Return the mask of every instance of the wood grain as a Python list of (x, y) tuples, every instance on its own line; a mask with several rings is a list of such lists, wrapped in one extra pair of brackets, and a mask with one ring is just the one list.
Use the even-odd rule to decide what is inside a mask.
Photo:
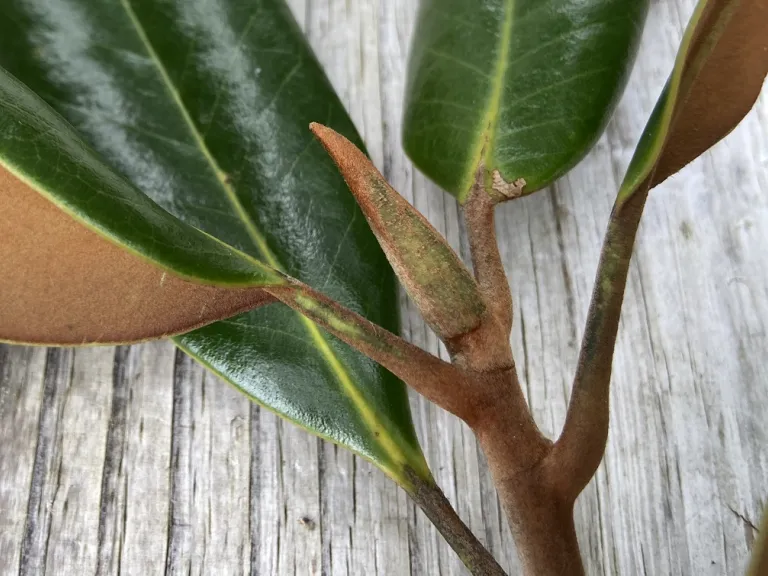
[[(89, 574), (414, 575), (464, 575), (461, 564), (400, 490), (370, 465), (283, 422), (246, 400), (164, 342), (138, 346), (67, 351), (0, 346), (0, 574)], [(768, 356), (768, 268), (764, 264), (768, 238), (768, 95), (763, 94), (745, 123), (714, 150), (660, 187), (650, 198), (631, 271), (614, 366), (611, 431), (606, 460), (578, 503), (577, 524), (589, 574), (742, 575), (761, 509), (768, 497)], [(550, 189), (501, 207), (496, 226), (515, 301), (514, 351), (536, 420), (552, 436), (561, 426), (604, 229), (615, 192), (639, 134), (670, 69), (693, 0), (656, 0), (653, 4), (636, 69), (615, 118), (587, 160)], [(455, 202), (416, 173), (402, 152), (399, 129), (407, 52), (416, 9), (412, 0), (296, 0), (291, 5), (384, 174), (467, 259), (467, 243)], [(414, 396), (412, 404), (419, 434), (435, 475), (468, 524), (514, 574), (515, 551), (481, 455), (470, 432), (452, 417)], [(403, 333), (419, 346), (445, 355), (410, 303), (402, 295)]]

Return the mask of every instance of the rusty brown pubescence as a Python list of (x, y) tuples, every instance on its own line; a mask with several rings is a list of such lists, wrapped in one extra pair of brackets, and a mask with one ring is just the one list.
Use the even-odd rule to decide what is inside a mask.
[(471, 274), (437, 230), (389, 184), (365, 155), (351, 142), (330, 128), (314, 123), (310, 127), (337, 165), (402, 284), (432, 329), (442, 338), (450, 338), (473, 330), (479, 326), (486, 314), (486, 308), (477, 285)]
[[(489, 194), (484, 185), (484, 171), (480, 169), (473, 189), (464, 207), (475, 279), (435, 229), (388, 184), (363, 153), (341, 135), (315, 123), (311, 127), (335, 161), (366, 216), (402, 283), (451, 354), (452, 362), (424, 371), (417, 361), (390, 369), (417, 391), (467, 422), (476, 434), (485, 453), (499, 493), (510, 518), (524, 566), (550, 566), (553, 572), (565, 568), (578, 575), (582, 567), (572, 521), (572, 506), (577, 494), (558, 473), (558, 464), (552, 460), (553, 444), (540, 433), (528, 408), (518, 378), (509, 341), (512, 318), (511, 294), (498, 249), (494, 230), (493, 211), (500, 198)], [(369, 344), (347, 337), (346, 341), (372, 357)], [(310, 313), (310, 317), (328, 329), (328, 320)], [(345, 340), (345, 331), (336, 327), (330, 331)], [(282, 300), (283, 287), (269, 291)], [(540, 539), (546, 538), (549, 544), (542, 550)], [(409, 351), (406, 358), (426, 353)]]
[(0, 169), (0, 193), (2, 200), (0, 219), (3, 235), (0, 250), (3, 272), (0, 276), (0, 340), (46, 345), (73, 345), (135, 342), (178, 334), (274, 301), (273, 297), (258, 288), (225, 288), (201, 285), (184, 280), (125, 250), (78, 222), (5, 169)]
[(763, 0), (722, 0), (708, 2), (692, 38), (682, 77), (680, 95), (675, 105), (671, 129), (668, 135), (651, 184), (653, 188), (684, 167), (730, 133), (751, 109), (759, 96), (768, 70), (768, 3)]
[[(611, 366), (633, 247), (648, 192), (727, 135), (750, 110), (760, 92), (768, 67), (768, 3), (764, 0), (703, 0), (698, 20), (681, 61), (680, 88), (671, 102), (671, 120), (649, 167), (630, 194), (618, 199), (608, 224), (565, 424), (558, 441), (547, 440), (535, 424), (520, 384), (509, 339), (512, 322), (512, 297), (494, 231), (494, 208), (501, 199), (514, 198), (526, 183), (516, 182), (489, 195), (482, 165), (464, 208), (474, 275), (427, 220), (388, 184), (366, 156), (345, 138), (324, 125), (312, 124), (311, 129), (335, 161), (405, 289), (451, 354), (451, 364), (403, 340), (296, 280), (265, 288), (234, 288), (203, 286), (180, 279), (121, 249), (68, 216), (9, 173), (0, 171), (0, 189), (4, 203), (0, 218), (6, 235), (0, 245), (0, 259), (10, 272), (0, 276), (0, 339), (50, 344), (129, 342), (179, 333), (272, 301), (286, 304), (380, 364), (426, 398), (463, 419), (475, 433), (484, 452), (517, 545), (524, 573), (543, 576), (584, 574), (573, 522), (573, 504), (594, 474), (603, 457), (608, 433)], [(417, 491), (415, 496), (442, 531), (465, 543), (466, 561), (481, 573), (499, 574), (500, 568), (446, 508), (448, 502)], [(752, 567), (761, 575), (768, 561), (764, 541)]]

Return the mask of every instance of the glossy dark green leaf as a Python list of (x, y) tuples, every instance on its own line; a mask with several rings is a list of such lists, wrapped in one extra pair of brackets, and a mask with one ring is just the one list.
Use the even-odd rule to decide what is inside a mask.
[(525, 180), (524, 194), (542, 188), (567, 171), (586, 154), (601, 133), (623, 89), (635, 55), (648, 5), (648, 0), (422, 0), (410, 61), (403, 143), (410, 157), (423, 172), (461, 201), (465, 200), (481, 164), (488, 171), (487, 184), (493, 184), (494, 170), (508, 183)]
[[(337, 170), (307, 128), (311, 121), (322, 121), (357, 142), (361, 141), (282, 0), (6, 0), (0, 4), (0, 63), (73, 124), (111, 165), (168, 212), (272, 267), (283, 270), (390, 330), (397, 331), (398, 320), (394, 276)], [(409, 473), (430, 477), (413, 430), (404, 386), (389, 373), (286, 307), (274, 305), (175, 338), (178, 346), (268, 408), (319, 435), (346, 446), (373, 461), (403, 484)]]
[(0, 165), (89, 227), (160, 266), (175, 270), (181, 276), (223, 285), (256, 285), (282, 281), (268, 267), (174, 217), (120, 176), (92, 151), (65, 120), (55, 113), (16, 79), (0, 67)]
[(78, 345), (137, 341), (179, 334), (275, 300), (263, 288), (286, 284), (288, 279), (258, 261), (177, 220), (118, 175), (83, 143), (71, 127), (27, 88), (0, 67), (0, 262), (3, 268), (0, 277), (0, 341), (54, 345)]

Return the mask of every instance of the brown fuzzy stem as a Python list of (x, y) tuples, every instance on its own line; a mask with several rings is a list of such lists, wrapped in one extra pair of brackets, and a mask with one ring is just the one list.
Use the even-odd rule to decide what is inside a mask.
[(482, 295), (508, 337), (511, 331), (513, 316), (511, 291), (502, 262), (495, 233), (494, 214), (496, 202), (485, 190), (483, 184), (483, 169), (478, 174), (477, 180), (464, 207), (464, 214), (468, 235), (474, 271)]
[(321, 293), (294, 279), (288, 279), (287, 285), (266, 289), (274, 297), (313, 321), (338, 338), (380, 364), (390, 371), (423, 396), (461, 418), (472, 412), (478, 403), (471, 384), (461, 370), (410, 343), (381, 327), (372, 323), (360, 315), (342, 306)]
[(557, 499), (547, 488), (537, 483), (536, 474), (528, 473), (522, 478), (508, 478), (493, 476), (499, 496), (507, 514), (524, 575), (539, 576), (582, 576), (584, 571), (573, 520), (573, 501)]
[(454, 550), (473, 576), (506, 576), (506, 574), (490, 553), (477, 539), (463, 522), (438, 486), (434, 484), (428, 484), (417, 477), (414, 482), (414, 489), (410, 492), (410, 496), (435, 526), (443, 537)]
[[(494, 204), (521, 194), (524, 180), (509, 184), (494, 170), (490, 190), (486, 190), (487, 171), (481, 166), (464, 210), (475, 274), (475, 279), (430, 224), (394, 191), (358, 149), (330, 129), (315, 124), (311, 128), (335, 160), (365, 214), (396, 273), (451, 354), (450, 365), (378, 327), (294, 279), (285, 285), (265, 290), (388, 369), (428, 399), (463, 419), (477, 434), (510, 524), (526, 576), (582, 575), (584, 571), (573, 522), (573, 503), (598, 465), (604, 451), (607, 427), (607, 384), (629, 260), (643, 199), (615, 207), (604, 255), (565, 431), (556, 445), (540, 434), (527, 405), (518, 379), (509, 340), (512, 323), (512, 299), (495, 236)], [(500, 567), (464, 525), (436, 485), (416, 479), (408, 491), (475, 575), (502, 575)]]
[[(330, 332), (383, 365), (424, 396), (463, 419), (473, 428), (485, 453), (520, 554), (527, 575), (579, 574), (581, 563), (573, 529), (572, 514), (573, 500), (567, 487), (568, 481), (552, 467), (552, 443), (541, 435), (529, 411), (518, 381), (508, 341), (494, 349), (502, 351), (498, 359), (488, 349), (469, 347), (462, 352), (471, 360), (479, 358), (504, 367), (490, 370), (474, 370), (448, 364), (384, 330), (299, 282), (291, 281), (289, 285), (268, 290), (277, 298), (318, 323)], [(414, 482), (413, 497), (476, 576), (500, 576), (503, 572), (462, 523), (436, 486), (427, 486), (422, 482)]]
[(470, 423), (486, 456), (499, 497), (506, 513), (525, 575), (535, 576), (566, 575), (578, 576), (584, 573), (573, 522), (573, 502), (569, 479), (561, 474), (552, 459), (552, 443), (541, 434), (531, 416), (519, 387), (515, 370), (492, 375), (488, 374), (479, 377), (478, 384), (490, 390), (497, 390), (495, 401), (487, 406), (474, 422)]
[(487, 459), (499, 497), (506, 512), (523, 568), (524, 574), (540, 576), (568, 575), (581, 576), (584, 572), (573, 521), (573, 507), (575, 499), (583, 486), (576, 489), (573, 479), (561, 470), (553, 456), (553, 444), (541, 434), (531, 415), (518, 380), (509, 340), (512, 323), (512, 298), (495, 236), (494, 221), (495, 200), (484, 188), (484, 171), (480, 170), (464, 210), (476, 280), (490, 314), (477, 330), (446, 342), (456, 365), (463, 368), (479, 397), (476, 411), (465, 418), (476, 434)]
[(484, 189), (484, 170), (480, 169), (477, 174), (476, 181), (464, 206), (464, 214), (469, 240), (474, 271), (480, 298), (486, 311), (475, 329), (447, 338), (443, 338), (454, 364), (466, 371), (479, 373), (506, 370), (515, 367), (509, 341), (512, 324), (512, 298), (498, 246), (494, 226), (494, 209), (498, 201)]
[(612, 363), (624, 294), (634, 242), (648, 193), (647, 185), (624, 202), (617, 201), (612, 213), (602, 251), (570, 401), (563, 430), (555, 445), (553, 456), (562, 470), (571, 480), (574, 497), (586, 486), (601, 462), (606, 446), (609, 421), (609, 398)]

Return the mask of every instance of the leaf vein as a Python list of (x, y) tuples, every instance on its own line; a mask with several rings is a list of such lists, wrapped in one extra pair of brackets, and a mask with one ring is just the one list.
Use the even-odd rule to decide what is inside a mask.
[(505, 105), (499, 112), (504, 112), (508, 111), (519, 104), (540, 95), (548, 92), (556, 88), (559, 88), (570, 83), (584, 78), (602, 73), (611, 69), (610, 67), (603, 67), (576, 74), (568, 78), (548, 85), (542, 88), (529, 93), (505, 104)]
[(487, 79), (491, 79), (491, 76), (485, 71), (471, 63), (447, 53), (429, 48), (428, 52), (434, 56), (457, 64)]

